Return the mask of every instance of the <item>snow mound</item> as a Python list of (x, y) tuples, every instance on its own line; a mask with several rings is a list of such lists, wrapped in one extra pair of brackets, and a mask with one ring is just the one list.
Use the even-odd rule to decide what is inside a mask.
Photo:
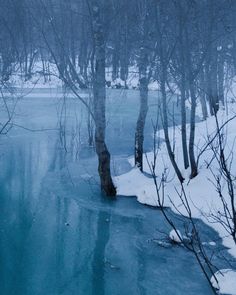
[(179, 244), (181, 243), (183, 239), (181, 234), (179, 230), (174, 230), (174, 229), (170, 231), (169, 236), (170, 240), (174, 242)]
[(212, 275), (211, 282), (214, 288), (218, 290), (220, 294), (225, 294), (236, 295), (236, 271), (235, 271), (231, 269), (225, 269), (218, 271), (215, 273), (215, 277), (213, 276)]

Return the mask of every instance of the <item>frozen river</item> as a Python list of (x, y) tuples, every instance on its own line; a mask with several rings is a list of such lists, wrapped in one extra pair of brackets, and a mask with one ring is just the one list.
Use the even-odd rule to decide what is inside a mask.
[[(45, 91), (36, 91), (19, 100), (15, 109), (14, 125), (8, 135), (0, 137), (0, 288), (2, 295), (141, 295), (208, 295), (212, 292), (192, 255), (181, 247), (176, 246), (160, 247), (157, 241), (165, 239), (170, 230), (159, 210), (147, 207), (138, 203), (135, 198), (119, 197), (114, 202), (101, 196), (98, 183), (95, 151), (87, 146), (86, 113), (77, 100), (71, 97), (63, 100), (61, 93)], [(138, 92), (132, 91), (111, 90), (108, 94), (108, 124), (107, 128), (108, 142), (112, 155), (112, 169), (114, 174), (120, 174), (131, 168), (125, 158), (133, 153), (134, 128), (138, 109)], [(157, 110), (156, 103), (157, 92), (152, 92), (150, 102), (150, 112), (147, 120), (145, 149), (149, 150), (152, 146), (152, 131), (151, 118), (155, 120)], [(203, 240), (208, 242), (217, 237), (216, 233), (199, 222), (202, 232)], [(175, 121), (179, 123), (179, 114), (178, 107), (171, 103), (170, 110), (176, 109)], [(172, 217), (181, 226), (182, 220), (172, 213)]]

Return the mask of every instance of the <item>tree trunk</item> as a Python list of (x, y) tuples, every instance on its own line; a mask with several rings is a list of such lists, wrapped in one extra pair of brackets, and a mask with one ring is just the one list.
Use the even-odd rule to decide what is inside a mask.
[(112, 81), (116, 80), (118, 76), (119, 68), (119, 43), (120, 43), (118, 37), (117, 40), (118, 42), (116, 42), (115, 47), (112, 53)]
[(213, 114), (216, 114), (218, 112), (219, 108), (219, 104), (218, 87), (217, 70), (217, 52), (213, 52), (213, 57), (211, 71), (211, 82), (212, 94), (212, 98), (213, 106), (212, 104), (213, 110)]
[[(177, 164), (175, 159), (175, 155), (172, 149), (169, 136), (168, 125), (168, 114), (167, 97), (166, 92), (167, 72), (168, 58), (165, 50), (166, 46), (165, 38), (162, 32), (160, 31), (158, 35), (157, 43), (158, 42), (159, 43), (160, 73), (160, 89), (162, 98), (161, 102), (162, 110), (162, 121), (163, 127), (166, 146), (169, 158), (176, 174), (181, 184), (182, 183), (184, 182), (184, 178)], [(160, 25), (159, 20), (161, 16), (161, 12), (158, 5), (155, 7), (157, 8), (156, 13), (156, 24), (157, 28)]]
[(206, 101), (206, 91), (205, 84), (204, 69), (203, 69), (200, 74), (200, 100), (202, 112), (202, 116), (203, 120), (206, 120), (208, 116), (207, 106)]
[(147, 56), (146, 51), (144, 47), (143, 46), (140, 50), (140, 60), (139, 73), (140, 79), (139, 77), (140, 87), (140, 104), (139, 115), (136, 126), (135, 139), (135, 165), (139, 168), (142, 173), (143, 171), (143, 152), (144, 134), (144, 130), (146, 118), (148, 110), (148, 89), (147, 68)]
[(187, 68), (189, 80), (189, 89), (191, 100), (191, 108), (190, 127), (189, 148), (189, 158), (190, 162), (191, 170), (190, 178), (193, 178), (197, 176), (198, 172), (197, 164), (195, 158), (194, 148), (195, 138), (195, 130), (196, 110), (196, 99), (197, 99), (194, 86), (194, 73), (193, 69), (192, 60), (190, 53), (191, 52), (189, 44), (188, 33), (189, 32), (185, 31), (186, 52), (186, 56)]
[(163, 125), (165, 140), (168, 153), (169, 157), (177, 176), (180, 182), (183, 183), (184, 179), (181, 173), (175, 160), (175, 156), (170, 143), (168, 128), (168, 124), (167, 105), (167, 101), (165, 85), (166, 78), (165, 69), (162, 69), (160, 85), (162, 97), (162, 107), (163, 121)]
[[(180, 49), (181, 69), (181, 128), (182, 146), (183, 156), (185, 169), (189, 168), (189, 162), (187, 144), (186, 120), (186, 107), (185, 103), (186, 99), (186, 65), (185, 54), (184, 50), (185, 50), (183, 42), (183, 22), (181, 17), (179, 40), (180, 44)], [(180, 8), (180, 12), (182, 15), (182, 11)]]
[(191, 80), (190, 84), (190, 88), (191, 104), (191, 109), (190, 128), (189, 149), (189, 156), (191, 169), (191, 173), (190, 178), (193, 178), (197, 176), (198, 172), (197, 164), (196, 163), (194, 150), (195, 132), (195, 126), (196, 108), (196, 97), (194, 87)]
[(107, 148), (105, 141), (106, 119), (106, 101), (105, 78), (105, 40), (104, 36), (102, 18), (100, 14), (100, 9), (101, 1), (93, 0), (92, 10), (93, 16), (93, 26), (95, 53), (95, 67), (93, 80), (94, 108), (95, 130), (95, 142), (96, 152), (98, 156), (98, 170), (100, 178), (102, 191), (109, 196), (116, 196), (116, 189), (114, 185), (111, 177), (110, 166), (110, 154)]
[(221, 105), (225, 105), (224, 98), (224, 59), (221, 52), (220, 54), (219, 52), (218, 59), (218, 65), (217, 69), (218, 75), (218, 93), (219, 101), (223, 104)]
[(210, 52), (207, 65), (206, 83), (208, 99), (209, 101), (210, 113), (212, 116), (216, 114), (219, 108), (219, 101), (217, 87), (217, 64), (216, 66), (217, 61), (216, 54), (213, 50), (214, 49), (210, 48)]
[(181, 129), (182, 145), (184, 164), (185, 169), (187, 169), (189, 166), (189, 162), (187, 144), (187, 140), (186, 123), (186, 107), (185, 103), (186, 99), (185, 90), (185, 85), (182, 85), (181, 88)]
[(120, 56), (120, 76), (121, 80), (125, 81), (125, 86), (128, 76), (128, 57), (127, 38), (127, 14), (125, 14), (125, 18), (123, 20), (121, 28), (120, 45), (121, 49)]

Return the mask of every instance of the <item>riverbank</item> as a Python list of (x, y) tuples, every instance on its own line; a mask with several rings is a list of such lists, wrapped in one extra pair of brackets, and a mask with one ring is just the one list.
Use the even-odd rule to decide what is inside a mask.
[[(206, 121), (197, 123), (196, 128), (195, 148), (197, 157), (199, 154), (199, 174), (193, 179), (189, 179), (190, 171), (184, 169), (181, 144), (181, 132), (180, 127), (169, 128), (169, 133), (173, 140), (175, 147), (175, 158), (185, 178), (183, 186), (191, 208), (193, 218), (201, 219), (206, 224), (218, 232), (223, 242), (224, 246), (228, 248), (229, 253), (236, 258), (236, 245), (224, 226), (224, 208), (220, 197), (217, 192), (216, 183), (216, 177), (220, 177), (223, 195), (230, 209), (230, 199), (228, 193), (226, 181), (221, 177), (222, 173), (219, 168), (219, 165), (215, 157), (215, 150), (216, 139), (208, 147), (208, 142), (214, 138), (216, 133), (216, 122), (214, 117), (210, 117)], [(147, 175), (150, 174), (150, 164), (154, 162), (154, 152), (149, 152), (144, 157), (144, 170), (147, 174), (143, 174), (135, 167), (127, 173), (119, 176), (114, 179), (118, 189), (118, 194), (129, 196), (135, 195), (140, 203), (158, 207), (158, 198), (154, 180)], [(188, 216), (186, 209), (183, 205), (179, 195), (182, 188), (175, 174), (167, 153), (165, 143), (163, 142), (157, 152), (155, 175), (157, 175), (157, 182), (161, 184), (161, 178), (164, 172), (166, 179), (164, 185), (165, 194), (164, 205), (171, 208), (176, 213)], [(224, 126), (221, 131), (224, 133), (225, 145), (225, 154), (229, 164), (232, 175), (236, 175), (236, 152), (235, 148), (236, 132), (236, 103), (228, 103), (227, 109), (221, 109), (218, 114), (219, 126)], [(157, 133), (158, 137), (164, 138), (163, 129)], [(236, 278), (236, 272), (230, 272), (230, 279)], [(232, 281), (232, 287), (229, 294), (236, 294)], [(128, 162), (134, 166), (134, 159), (129, 157)], [(220, 290), (224, 290), (223, 286), (219, 286)], [(221, 218), (222, 222), (217, 221), (217, 218)], [(224, 281), (227, 274), (227, 272), (224, 276)]]

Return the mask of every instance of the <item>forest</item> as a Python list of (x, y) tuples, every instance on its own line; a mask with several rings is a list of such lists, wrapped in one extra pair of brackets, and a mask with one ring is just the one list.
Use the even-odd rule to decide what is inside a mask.
[(0, 0), (0, 287), (2, 295), (106, 295), (200, 295), (217, 294), (236, 295), (236, 32), (236, 0)]

